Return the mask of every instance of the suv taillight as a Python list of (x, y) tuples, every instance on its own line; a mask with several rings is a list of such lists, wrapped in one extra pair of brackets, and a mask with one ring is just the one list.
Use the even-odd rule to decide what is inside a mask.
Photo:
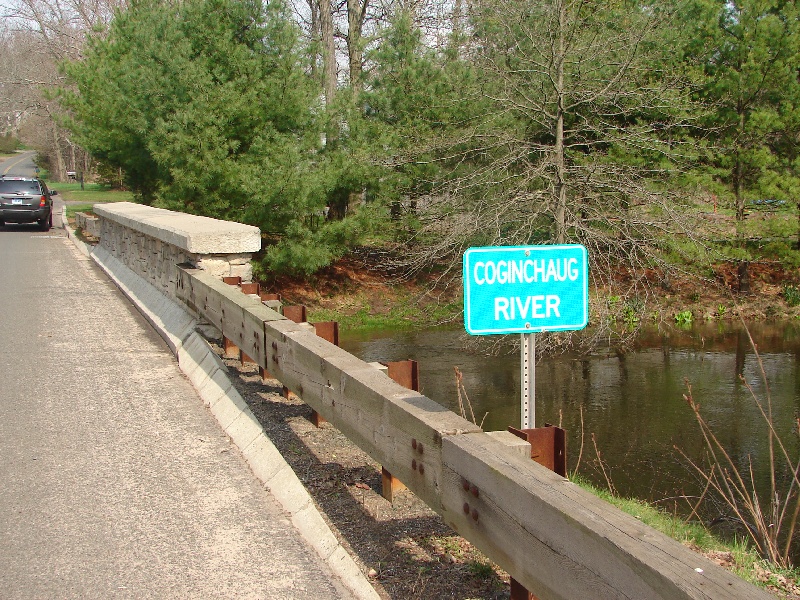
[(38, 206), (42, 207), (46, 206), (46, 196), (42, 195), (40, 199), (40, 205)]

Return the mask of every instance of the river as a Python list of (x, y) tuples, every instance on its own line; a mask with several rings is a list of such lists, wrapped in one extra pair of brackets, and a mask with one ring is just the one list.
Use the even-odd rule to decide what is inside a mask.
[[(757, 486), (764, 492), (769, 481), (769, 449), (766, 425), (756, 402), (772, 412), (776, 431), (781, 435), (793, 460), (798, 456), (797, 418), (800, 413), (800, 323), (759, 323), (748, 326), (759, 352), (753, 352), (745, 328), (727, 323), (708, 323), (685, 329), (670, 326), (643, 330), (634, 349), (623, 354), (603, 352), (586, 357), (562, 356), (540, 359), (536, 367), (536, 425), (560, 424), (568, 431), (568, 467), (605, 488), (609, 480), (620, 495), (639, 498), (683, 513), (699, 490), (699, 480), (686, 459), (701, 463), (704, 455), (703, 439), (693, 413), (683, 398), (689, 388), (703, 415), (738, 467), (746, 472), (752, 458)], [(455, 368), (463, 374), (463, 384), (479, 424), (487, 431), (500, 430), (520, 423), (520, 361), (518, 352), (502, 356), (489, 356), (467, 349), (466, 336), (461, 330), (433, 330), (418, 332), (379, 332), (343, 335), (341, 346), (366, 361), (418, 360), (422, 393), (459, 413)], [(599, 466), (602, 460), (608, 479)]]

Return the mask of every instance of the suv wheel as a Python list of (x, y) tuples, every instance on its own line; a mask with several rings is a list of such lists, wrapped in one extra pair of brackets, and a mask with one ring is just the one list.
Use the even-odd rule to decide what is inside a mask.
[(39, 226), (42, 231), (49, 231), (52, 225), (52, 215), (47, 219), (43, 219), (38, 221)]

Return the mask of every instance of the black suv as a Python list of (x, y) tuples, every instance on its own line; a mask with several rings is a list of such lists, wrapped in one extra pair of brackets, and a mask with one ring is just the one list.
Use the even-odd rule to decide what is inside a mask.
[(0, 227), (8, 223), (30, 223), (37, 222), (42, 231), (48, 231), (52, 225), (52, 197), (58, 192), (48, 190), (46, 184), (38, 178), (14, 176), (1, 176), (0, 181)]

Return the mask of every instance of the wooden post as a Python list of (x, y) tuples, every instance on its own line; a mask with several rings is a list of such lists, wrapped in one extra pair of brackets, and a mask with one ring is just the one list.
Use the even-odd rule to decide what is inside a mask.
[[(228, 338), (223, 336), (223, 340), (224, 358), (240, 358), (240, 352), (238, 347)], [(223, 276), (223, 282), (232, 286), (238, 286), (241, 282), (241, 277), (237, 276)]]
[[(417, 361), (409, 360), (405, 361), (401, 361), (385, 363), (387, 367), (387, 374), (391, 379), (407, 388), (418, 392), (420, 390)], [(402, 482), (393, 476), (389, 471), (382, 467), (382, 496), (393, 504), (394, 494), (407, 488)]]
[[(566, 433), (564, 429), (545, 423), (545, 427), (521, 430), (508, 426), (508, 431), (519, 437), (528, 441), (531, 447), (531, 459), (563, 477), (567, 477), (566, 454)], [(511, 585), (510, 600), (538, 600), (538, 598), (512, 577), (510, 581)]]
[[(338, 322), (331, 321), (329, 322), (323, 322), (315, 323), (314, 326), (316, 335), (337, 346), (339, 346), (339, 335)], [(312, 409), (311, 422), (318, 428), (327, 421), (318, 412)]]

